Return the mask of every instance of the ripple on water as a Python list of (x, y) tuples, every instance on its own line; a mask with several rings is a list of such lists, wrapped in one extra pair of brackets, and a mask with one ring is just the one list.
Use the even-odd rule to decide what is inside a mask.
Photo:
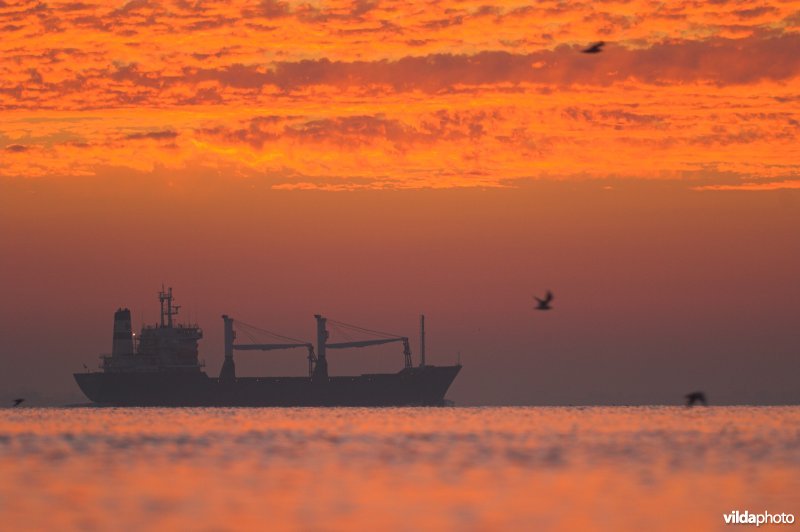
[[(260, 528), (267, 522), (273, 528), (463, 528), (528, 527), (535, 522), (555, 529), (595, 523), (581, 516), (603, 515), (604, 523), (631, 528), (647, 522), (650, 529), (689, 523), (717, 528), (722, 514), (735, 508), (791, 512), (792, 496), (800, 486), (800, 407), (630, 408), (597, 408), (283, 409), (17, 409), (0, 411), (0, 518), (9, 523), (29, 523), (38, 528), (105, 528), (120, 520), (131, 525), (203, 529)], [(651, 516), (661, 515), (654, 526)]]

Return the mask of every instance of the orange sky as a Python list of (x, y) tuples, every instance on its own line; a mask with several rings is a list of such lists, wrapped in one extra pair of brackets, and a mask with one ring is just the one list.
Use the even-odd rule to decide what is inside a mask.
[[(734, 185), (768, 180), (771, 188), (798, 186), (800, 111), (800, 2), (545, 2), (527, 3), (357, 1), (331, 2), (154, 2), (135, 0), (128, 2), (0, 2), (0, 110), (0, 176), (21, 178), (105, 175), (117, 168), (166, 176), (212, 169), (227, 175), (258, 178), (279, 189), (427, 188), (511, 185), (524, 178), (659, 178), (701, 180), (701, 185)], [(580, 54), (577, 50), (596, 40), (608, 41), (603, 54)]]
[[(461, 352), (466, 366), (451, 391), (460, 403), (536, 404), (669, 402), (698, 387), (722, 402), (800, 402), (797, 314), (800, 303), (800, 141), (800, 2), (551, 2), (486, 4), (472, 1), (220, 2), (47, 3), (0, 1), (0, 361), (0, 395), (81, 398), (69, 375), (109, 349), (111, 316), (117, 307), (131, 307), (136, 325), (157, 319), (154, 296), (163, 281), (173, 286), (182, 308), (207, 332), (200, 349), (210, 375), (217, 375), (221, 358), (221, 313), (301, 339), (313, 337), (313, 314), (414, 336), (420, 311), (429, 316), (430, 361), (449, 364)], [(342, 353), (330, 362), (332, 374), (399, 370), (399, 354), (389, 347), (372, 352)], [(303, 357), (277, 353), (268, 359), (244, 355), (236, 362), (243, 375), (305, 372)], [(544, 316), (531, 312), (531, 294), (555, 291), (557, 312)], [(585, 55), (578, 50), (599, 39), (608, 42), (601, 54)]]

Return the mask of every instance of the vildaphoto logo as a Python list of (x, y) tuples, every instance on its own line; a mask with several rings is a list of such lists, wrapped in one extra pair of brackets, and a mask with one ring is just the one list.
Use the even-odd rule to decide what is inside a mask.
[(727, 514), (723, 514), (725, 524), (746, 524), (759, 526), (765, 524), (793, 524), (795, 521), (795, 516), (790, 513), (778, 513), (772, 514), (766, 511), (759, 513), (752, 513), (746, 510), (742, 511), (735, 510)]

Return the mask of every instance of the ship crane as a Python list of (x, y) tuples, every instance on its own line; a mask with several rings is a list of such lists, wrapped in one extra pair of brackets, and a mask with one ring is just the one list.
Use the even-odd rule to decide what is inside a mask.
[(237, 324), (269, 335), (280, 339), (287, 340), (290, 342), (278, 343), (233, 343), (236, 337), (236, 333), (233, 328), (234, 319), (223, 314), (224, 326), (225, 357), (220, 374), (220, 379), (235, 379), (235, 365), (233, 359), (233, 350), (250, 351), (263, 351), (280, 350), (298, 348), (306, 348), (308, 352), (308, 367), (309, 377), (311, 377), (317, 360), (316, 356), (314, 352), (313, 344), (276, 334), (244, 323), (240, 321), (236, 321)]
[[(329, 319), (319, 315), (315, 315), (317, 322), (318, 348), (318, 359), (315, 365), (314, 377), (327, 378), (327, 370), (326, 349), (333, 349), (358, 348), (397, 342), (403, 342), (404, 368), (412, 368), (412, 358), (408, 337), (373, 330)], [(329, 335), (326, 325), (329, 322), (337, 328), (347, 329), (353, 332), (381, 336), (382, 338), (331, 343), (327, 342)]]
[(408, 368), (412, 367), (409, 339), (406, 337), (397, 337), (395, 338), (389, 338), (369, 340), (332, 343), (327, 343), (325, 348), (332, 349), (357, 348), (379, 345), (396, 342), (403, 342), (404, 350), (405, 367)]

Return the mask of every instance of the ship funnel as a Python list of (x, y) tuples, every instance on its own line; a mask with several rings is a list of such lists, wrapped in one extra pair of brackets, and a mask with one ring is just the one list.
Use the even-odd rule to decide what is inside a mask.
[(113, 339), (112, 350), (112, 356), (128, 356), (133, 355), (133, 345), (131, 319), (130, 309), (125, 309), (119, 309), (115, 312), (114, 319)]

